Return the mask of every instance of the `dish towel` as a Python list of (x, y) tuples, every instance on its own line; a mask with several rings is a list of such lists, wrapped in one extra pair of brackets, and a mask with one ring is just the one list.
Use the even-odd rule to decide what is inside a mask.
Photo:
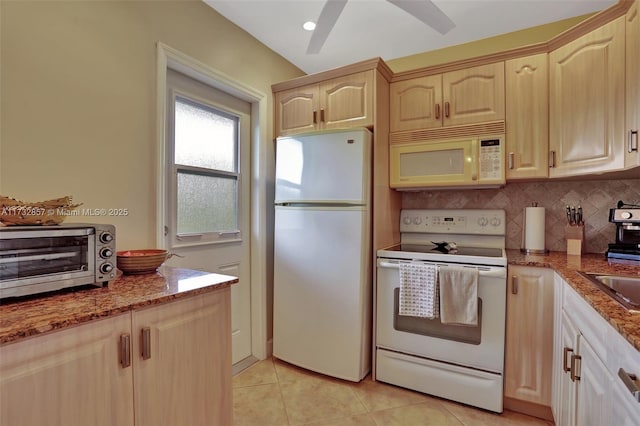
[(453, 266), (440, 266), (439, 271), (440, 303), (440, 317), (441, 323), (446, 324), (470, 325), (477, 326), (478, 322), (478, 272), (476, 268), (468, 268)]
[(400, 263), (399, 315), (433, 319), (439, 317), (439, 301), (437, 279), (437, 266), (418, 262)]

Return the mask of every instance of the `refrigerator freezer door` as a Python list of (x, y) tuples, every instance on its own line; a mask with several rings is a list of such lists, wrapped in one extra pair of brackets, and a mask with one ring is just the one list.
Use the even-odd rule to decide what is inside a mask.
[(275, 357), (307, 369), (339, 378), (354, 381), (360, 381), (370, 369), (371, 321), (371, 264), (369, 222), (369, 211), (362, 207), (328, 208), (276, 207), (275, 218), (274, 274), (274, 320), (273, 353)]
[(316, 202), (362, 204), (368, 203), (370, 189), (371, 149), (371, 133), (365, 129), (349, 131), (330, 132), (278, 138), (276, 149), (276, 172), (275, 203), (300, 202)]

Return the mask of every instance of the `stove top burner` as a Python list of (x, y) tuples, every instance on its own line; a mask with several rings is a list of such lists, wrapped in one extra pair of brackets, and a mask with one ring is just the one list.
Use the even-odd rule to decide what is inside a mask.
[(440, 250), (438, 246), (434, 245), (408, 244), (400, 244), (387, 249), (389, 251), (400, 252), (427, 253), (464, 256), (492, 257), (499, 258), (503, 256), (503, 250), (500, 248), (466, 247), (457, 246), (456, 250)]

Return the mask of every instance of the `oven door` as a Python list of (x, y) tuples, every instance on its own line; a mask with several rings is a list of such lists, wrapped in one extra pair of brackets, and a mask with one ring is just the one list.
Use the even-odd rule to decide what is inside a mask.
[(503, 372), (504, 356), (506, 301), (506, 267), (463, 265), (479, 269), (478, 284), (478, 315), (479, 321), (477, 326), (447, 325), (440, 323), (439, 319), (432, 320), (420, 318), (398, 316), (398, 294), (400, 285), (399, 264), (402, 260), (379, 258), (377, 264), (377, 280), (376, 347), (398, 352), (498, 373)]

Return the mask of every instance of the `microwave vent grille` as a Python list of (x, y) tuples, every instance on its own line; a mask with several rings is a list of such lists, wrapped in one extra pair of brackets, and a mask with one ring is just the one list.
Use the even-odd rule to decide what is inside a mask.
[(451, 139), (465, 137), (474, 137), (492, 135), (500, 135), (505, 133), (505, 125), (504, 121), (496, 121), (477, 124), (464, 125), (460, 126), (425, 129), (393, 133), (390, 136), (390, 144), (399, 144), (416, 142), (428, 140)]

